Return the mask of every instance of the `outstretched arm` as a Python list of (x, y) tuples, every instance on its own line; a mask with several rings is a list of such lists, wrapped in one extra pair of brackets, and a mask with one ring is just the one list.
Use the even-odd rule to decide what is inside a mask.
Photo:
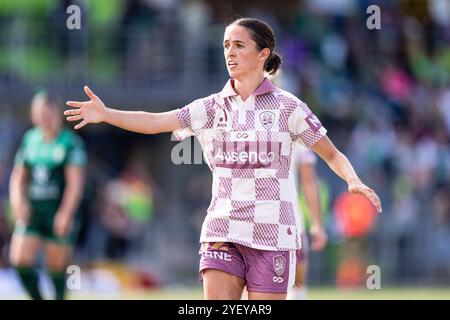
[(159, 113), (153, 113), (138, 111), (122, 111), (106, 107), (99, 97), (94, 94), (86, 85), (84, 88), (85, 92), (91, 101), (80, 102), (76, 101), (68, 101), (65, 103), (75, 109), (67, 110), (63, 114), (67, 116), (68, 121), (82, 121), (75, 126), (75, 129), (79, 129), (87, 124), (104, 122), (130, 131), (147, 134), (154, 134), (164, 132), (170, 132), (178, 129), (180, 125), (177, 117), (175, 111)]
[(325, 136), (311, 147), (329, 166), (337, 175), (348, 183), (348, 192), (365, 195), (370, 200), (379, 213), (382, 211), (381, 203), (379, 198), (373, 190), (361, 182), (361, 181), (355, 172), (347, 157), (338, 150), (327, 136)]

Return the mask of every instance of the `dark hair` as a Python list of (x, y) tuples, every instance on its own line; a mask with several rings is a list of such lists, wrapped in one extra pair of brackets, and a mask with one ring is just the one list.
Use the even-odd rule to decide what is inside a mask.
[(32, 100), (32, 103), (38, 100), (42, 100), (47, 105), (53, 108), (57, 109), (61, 108), (62, 104), (62, 100), (61, 99), (58, 95), (53, 93), (46, 90), (40, 90), (39, 92), (35, 94)]
[(275, 74), (280, 66), (282, 62), (281, 56), (275, 52), (275, 35), (270, 25), (260, 20), (253, 18), (238, 18), (235, 20), (229, 22), (227, 26), (235, 24), (244, 27), (248, 30), (252, 40), (256, 42), (257, 48), (260, 51), (267, 47), (270, 51), (270, 56), (266, 59), (264, 70), (271, 75)]

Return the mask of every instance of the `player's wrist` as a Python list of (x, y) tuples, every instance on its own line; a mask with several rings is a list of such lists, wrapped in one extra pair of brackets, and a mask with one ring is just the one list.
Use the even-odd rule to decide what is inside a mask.
[(357, 177), (351, 177), (353, 178), (349, 178), (347, 181), (348, 185), (351, 185), (358, 184), (362, 183), (360, 179)]
[(112, 109), (107, 107), (106, 105), (103, 105), (103, 109), (101, 113), (101, 117), (100, 122), (102, 122), (109, 123), (111, 117), (111, 113)]

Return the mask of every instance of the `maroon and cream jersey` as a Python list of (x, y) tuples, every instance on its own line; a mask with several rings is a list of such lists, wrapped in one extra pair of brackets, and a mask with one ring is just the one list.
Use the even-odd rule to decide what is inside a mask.
[(291, 94), (276, 87), (266, 78), (257, 90), (244, 102), (233, 88), (233, 80), (229, 80), (221, 92), (195, 101), (176, 111), (181, 128), (173, 133), (180, 140), (195, 134), (202, 148), (205, 159), (213, 173), (212, 198), (202, 229), (200, 242), (233, 242), (257, 249), (278, 251), (293, 250), (301, 248), (299, 227), (295, 220), (298, 215), (297, 197), (293, 169), (293, 160), (298, 143), (310, 148), (326, 134), (326, 130), (307, 105)]

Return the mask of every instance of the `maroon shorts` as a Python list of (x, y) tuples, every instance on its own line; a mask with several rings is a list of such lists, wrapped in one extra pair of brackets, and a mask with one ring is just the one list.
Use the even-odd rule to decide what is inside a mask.
[(260, 250), (229, 242), (212, 242), (208, 243), (202, 243), (199, 253), (200, 257), (199, 279), (202, 280), (202, 272), (207, 269), (217, 269), (234, 275), (244, 279), (248, 292), (285, 293), (293, 286), (295, 278), (296, 255), (296, 251), (274, 251)]

